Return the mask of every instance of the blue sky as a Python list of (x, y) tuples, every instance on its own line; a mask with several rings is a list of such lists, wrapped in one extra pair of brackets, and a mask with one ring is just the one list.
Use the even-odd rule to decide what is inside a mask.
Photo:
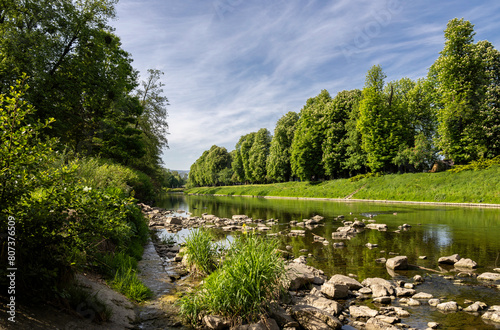
[(333, 96), (340, 91), (363, 87), (366, 73), (372, 65), (380, 64), (387, 76), (387, 81), (408, 77), (412, 79), (423, 77), (442, 49), (444, 41), (443, 32), (449, 20), (456, 17), (468, 20), (475, 24), (475, 41), (488, 39), (497, 49), (500, 42), (500, 0), (478, 1), (336, 0), (245, 0), (120, 0), (116, 7), (117, 18), (110, 22), (121, 39), (123, 48), (132, 55), (134, 66), (145, 80), (148, 68), (163, 70), (164, 95), (169, 99), (169, 148), (162, 154), (166, 168), (186, 171), (201, 154), (215, 144), (231, 151), (241, 136), (264, 127), (273, 132), (277, 120), (289, 111), (299, 112), (308, 98), (316, 96), (325, 88)]

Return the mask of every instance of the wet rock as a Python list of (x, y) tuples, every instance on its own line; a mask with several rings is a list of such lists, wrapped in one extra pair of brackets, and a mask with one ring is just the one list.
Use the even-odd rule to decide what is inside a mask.
[(207, 315), (203, 317), (203, 322), (207, 328), (215, 330), (228, 329), (230, 328), (231, 322), (227, 319), (218, 316), (212, 315)]
[(337, 317), (342, 311), (342, 306), (337, 302), (333, 300), (318, 296), (310, 294), (299, 300), (298, 304), (312, 306), (321, 310), (323, 310)]
[(249, 219), (248, 218), (248, 216), (244, 215), (233, 215), (232, 218), (233, 220), (237, 220), (241, 221)]
[(342, 323), (333, 315), (325, 311), (319, 309), (312, 306), (300, 305), (294, 305), (291, 309), (291, 314), (304, 329), (312, 330), (329, 329), (342, 329)]
[(372, 309), (367, 306), (361, 306), (351, 305), (349, 308), (349, 312), (352, 318), (369, 318), (377, 316), (380, 313), (376, 310)]
[(328, 280), (328, 283), (339, 284), (343, 284), (348, 286), (349, 290), (357, 290), (363, 288), (362, 284), (356, 280), (350, 277), (343, 275), (337, 274), (333, 276)]
[(461, 259), (459, 255), (457, 254), (452, 254), (454, 255), (441, 257), (438, 259), (438, 263), (449, 264), (453, 265), (459, 261)]
[(382, 258), (375, 259), (375, 262), (380, 263), (386, 263), (387, 261), (387, 259), (382, 257)]
[(427, 327), (431, 329), (435, 329), (439, 328), (439, 323), (435, 322), (428, 322)]
[(498, 273), (485, 272), (485, 273), (480, 274), (477, 278), (478, 280), (482, 280), (495, 281), (500, 280), (500, 274)]
[(368, 330), (396, 330), (399, 329), (395, 326), (385, 322), (383, 320), (373, 317), (366, 322), (365, 329)]
[(286, 265), (288, 281), (289, 281), (288, 290), (298, 290), (299, 288), (313, 284), (317, 284), (319, 285), (324, 283), (326, 279), (323, 272), (313, 267), (300, 263), (293, 262)]
[(394, 310), (397, 316), (402, 317), (409, 317), (410, 315), (410, 313), (404, 309), (400, 307), (394, 307)]
[(340, 284), (327, 282), (323, 284), (321, 288), (321, 292), (331, 299), (344, 299), (348, 297), (348, 286), (344, 284)]
[(428, 302), (429, 305), (435, 307), (442, 302), (441, 301), (441, 300), (437, 298), (433, 298), (435, 299), (430, 299)]
[(416, 283), (423, 283), (425, 281), (423, 277), (420, 275), (416, 275), (413, 277), (413, 281)]
[(365, 246), (370, 249), (378, 247), (378, 244), (366, 243)]
[(475, 302), (464, 309), (464, 311), (469, 312), (477, 312), (482, 310), (486, 308), (488, 306), (484, 303), (479, 301), (477, 301)]
[(446, 312), (455, 312), (459, 310), (459, 307), (457, 303), (453, 301), (448, 302), (442, 303), (441, 303), (436, 306), (437, 309)]
[(408, 268), (408, 258), (405, 256), (396, 256), (398, 257), (394, 257), (387, 260), (386, 265), (387, 268), (395, 270), (404, 270)]
[(292, 237), (301, 236), (305, 236), (305, 230), (291, 230), (289, 234), (287, 235)]
[(467, 258), (463, 258), (454, 264), (454, 267), (459, 268), (465, 268), (470, 269), (475, 268), (477, 267), (477, 263), (474, 261), (470, 259)]
[(423, 292), (419, 292), (421, 293), (418, 293), (412, 296), (413, 299), (423, 299), (428, 300), (433, 298), (433, 295), (428, 293)]

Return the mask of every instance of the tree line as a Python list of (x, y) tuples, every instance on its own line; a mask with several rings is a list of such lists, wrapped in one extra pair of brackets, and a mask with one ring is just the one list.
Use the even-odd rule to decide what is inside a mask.
[(213, 146), (207, 151), (191, 166), (189, 180), (190, 186), (198, 186), (245, 183), (281, 182), (297, 179), (302, 180), (320, 180), (342, 178), (368, 173), (419, 172), (429, 170), (436, 161), (445, 159), (454, 164), (463, 164), (482, 159), (490, 159), (500, 155), (500, 52), (488, 41), (474, 42), (474, 25), (463, 19), (456, 18), (449, 21), (444, 32), (445, 44), (438, 58), (429, 69), (427, 77), (415, 81), (408, 78), (388, 82), (381, 66), (376, 64), (368, 71), (363, 89), (343, 90), (333, 97), (325, 90), (315, 97), (309, 99), (299, 113), (289, 112), (277, 121), (273, 137), (266, 128), (242, 136), (232, 152), (228, 152), (224, 147)]

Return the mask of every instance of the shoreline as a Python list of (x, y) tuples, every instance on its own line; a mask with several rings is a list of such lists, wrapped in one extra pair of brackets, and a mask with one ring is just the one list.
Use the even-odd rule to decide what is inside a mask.
[(500, 204), (482, 203), (464, 203), (442, 202), (407, 201), (387, 200), (357, 199), (334, 198), (314, 197), (300, 197), (278, 196), (267, 196), (245, 195), (212, 194), (186, 193), (187, 195), (198, 196), (228, 197), (242, 197), (253, 198), (276, 199), (301, 200), (321, 201), (342, 202), (363, 202), (370, 203), (393, 204), (427, 205), (434, 206), (450, 206), (465, 207), (488, 208), (500, 208)]

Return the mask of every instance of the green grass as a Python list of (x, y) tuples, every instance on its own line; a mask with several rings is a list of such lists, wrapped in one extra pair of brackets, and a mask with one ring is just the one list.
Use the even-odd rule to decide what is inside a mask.
[(182, 316), (191, 322), (195, 327), (200, 315), (209, 314), (218, 315), (230, 319), (235, 324), (245, 321), (256, 321), (265, 313), (270, 302), (279, 298), (282, 288), (283, 278), (285, 273), (284, 262), (276, 251), (278, 242), (274, 239), (264, 238), (249, 234), (241, 234), (232, 244), (221, 267), (206, 278), (201, 286), (195, 291), (181, 298), (180, 303)]
[(203, 275), (207, 275), (213, 272), (217, 267), (217, 263), (220, 256), (219, 249), (220, 251), (220, 246), (212, 241), (212, 237), (208, 230), (201, 229), (193, 229), (185, 239), (187, 259), (188, 264), (191, 268), (192, 272)]
[(319, 198), (338, 198), (343, 199), (352, 194), (351, 199), (391, 200), (400, 201), (441, 202), (458, 203), (487, 203), (500, 204), (500, 166), (496, 165), (485, 170), (471, 171), (464, 171), (457, 173), (448, 172), (430, 173), (397, 174), (366, 177), (353, 182), (347, 178), (316, 183), (304, 182), (291, 182), (262, 185), (248, 185), (217, 187), (203, 187), (187, 189), (186, 193), (197, 194), (210, 194), (233, 195), (290, 197)]

